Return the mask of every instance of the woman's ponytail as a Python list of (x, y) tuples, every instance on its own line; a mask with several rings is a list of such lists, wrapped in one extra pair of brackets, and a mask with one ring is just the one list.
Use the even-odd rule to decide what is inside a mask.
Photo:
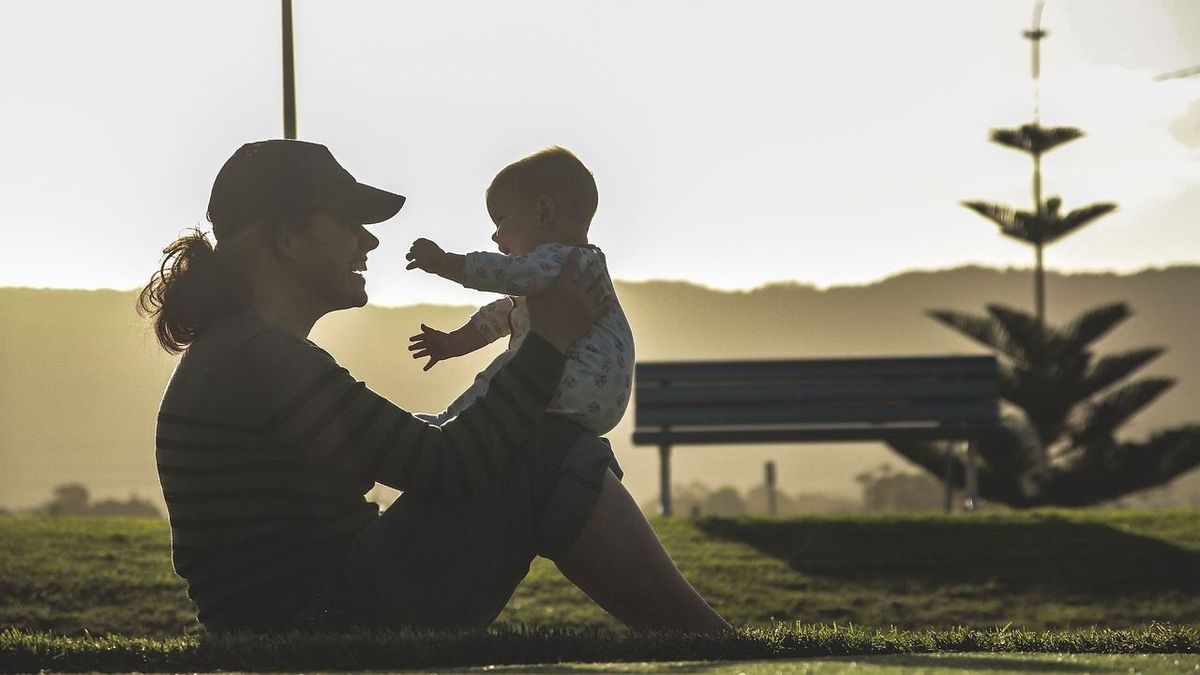
[(157, 341), (170, 354), (180, 354), (208, 325), (212, 319), (220, 314), (237, 310), (241, 295), (236, 271), (225, 259), (224, 252), (219, 253), (204, 233), (197, 228), (186, 232), (163, 250), (164, 256), (160, 267), (140, 293), (137, 305), (140, 316), (152, 318)]

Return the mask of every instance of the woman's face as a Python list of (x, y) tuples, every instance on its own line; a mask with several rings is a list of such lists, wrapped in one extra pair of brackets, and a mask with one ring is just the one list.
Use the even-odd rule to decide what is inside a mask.
[(379, 245), (379, 240), (359, 222), (319, 211), (309, 226), (293, 234), (289, 253), (294, 263), (294, 281), (306, 291), (306, 298), (319, 313), (364, 306), (367, 302), (365, 280), (361, 273), (367, 270), (366, 259), (368, 253)]

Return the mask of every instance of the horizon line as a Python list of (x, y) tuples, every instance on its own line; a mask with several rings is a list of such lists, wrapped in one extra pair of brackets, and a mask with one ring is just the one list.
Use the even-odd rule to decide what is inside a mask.
[[(795, 279), (783, 279), (764, 282), (753, 286), (735, 287), (723, 287), (688, 279), (651, 278), (645, 279), (614, 279), (614, 284), (639, 285), (659, 283), (672, 284), (686, 284), (714, 292), (729, 293), (750, 293), (785, 286), (810, 288), (822, 292), (844, 288), (859, 288), (881, 284), (903, 276), (954, 272), (966, 270), (984, 270), (1007, 273), (1012, 272), (1033, 273), (1034, 267), (1007, 266), (1003, 267), (974, 263), (969, 263), (951, 267), (933, 268), (909, 268), (867, 281), (829, 284), (823, 286), (814, 282)], [(1061, 277), (1082, 276), (1134, 276), (1148, 272), (1160, 272), (1175, 269), (1200, 268), (1200, 261), (1181, 261), (1155, 265), (1150, 265), (1127, 271), (1108, 269), (1081, 269), (1066, 271), (1049, 268), (1044, 269), (1045, 273)], [(140, 291), (140, 287), (116, 288), (108, 286), (90, 287), (69, 287), (14, 285), (0, 285), (0, 290), (35, 290), (130, 293)], [(367, 304), (379, 307), (404, 307), (424, 305), (449, 306), (459, 306), (454, 304), (418, 302), (405, 305), (385, 305), (374, 303)], [(471, 303), (460, 303), (466, 306)]]

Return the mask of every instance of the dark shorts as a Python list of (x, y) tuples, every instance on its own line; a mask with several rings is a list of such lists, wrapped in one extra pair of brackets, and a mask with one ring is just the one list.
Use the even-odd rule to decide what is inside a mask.
[(592, 512), (608, 471), (622, 475), (608, 442), (564, 418), (547, 415), (532, 438), (482, 493), (463, 503), (440, 503), (404, 494), (354, 540), (345, 569), (332, 580), (298, 622), (298, 626), (325, 629), (358, 626), (405, 626), (448, 628), (485, 626), (496, 618), (526, 574), (535, 555), (555, 560), (572, 544)]

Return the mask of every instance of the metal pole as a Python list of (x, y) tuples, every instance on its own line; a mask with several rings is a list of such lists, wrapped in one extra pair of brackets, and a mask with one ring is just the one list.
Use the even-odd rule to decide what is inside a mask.
[(949, 514), (952, 510), (952, 485), (951, 481), (953, 456), (953, 445), (949, 445), (946, 454), (943, 479), (945, 487), (944, 498), (944, 512)]
[(965, 505), (967, 511), (973, 511), (979, 507), (977, 458), (976, 443), (968, 440), (966, 448), (967, 459), (966, 476), (966, 498)]
[(767, 502), (768, 514), (773, 517), (777, 515), (776, 475), (776, 467), (774, 461), (769, 461), (765, 463), (765, 482)]
[(284, 139), (297, 139), (294, 60), (293, 55), (293, 37), (292, 4), (291, 0), (282, 0), (282, 55)]
[(672, 515), (671, 491), (670, 482), (670, 454), (671, 446), (668, 444), (659, 445), (660, 455), (660, 488), (662, 515), (667, 518)]

